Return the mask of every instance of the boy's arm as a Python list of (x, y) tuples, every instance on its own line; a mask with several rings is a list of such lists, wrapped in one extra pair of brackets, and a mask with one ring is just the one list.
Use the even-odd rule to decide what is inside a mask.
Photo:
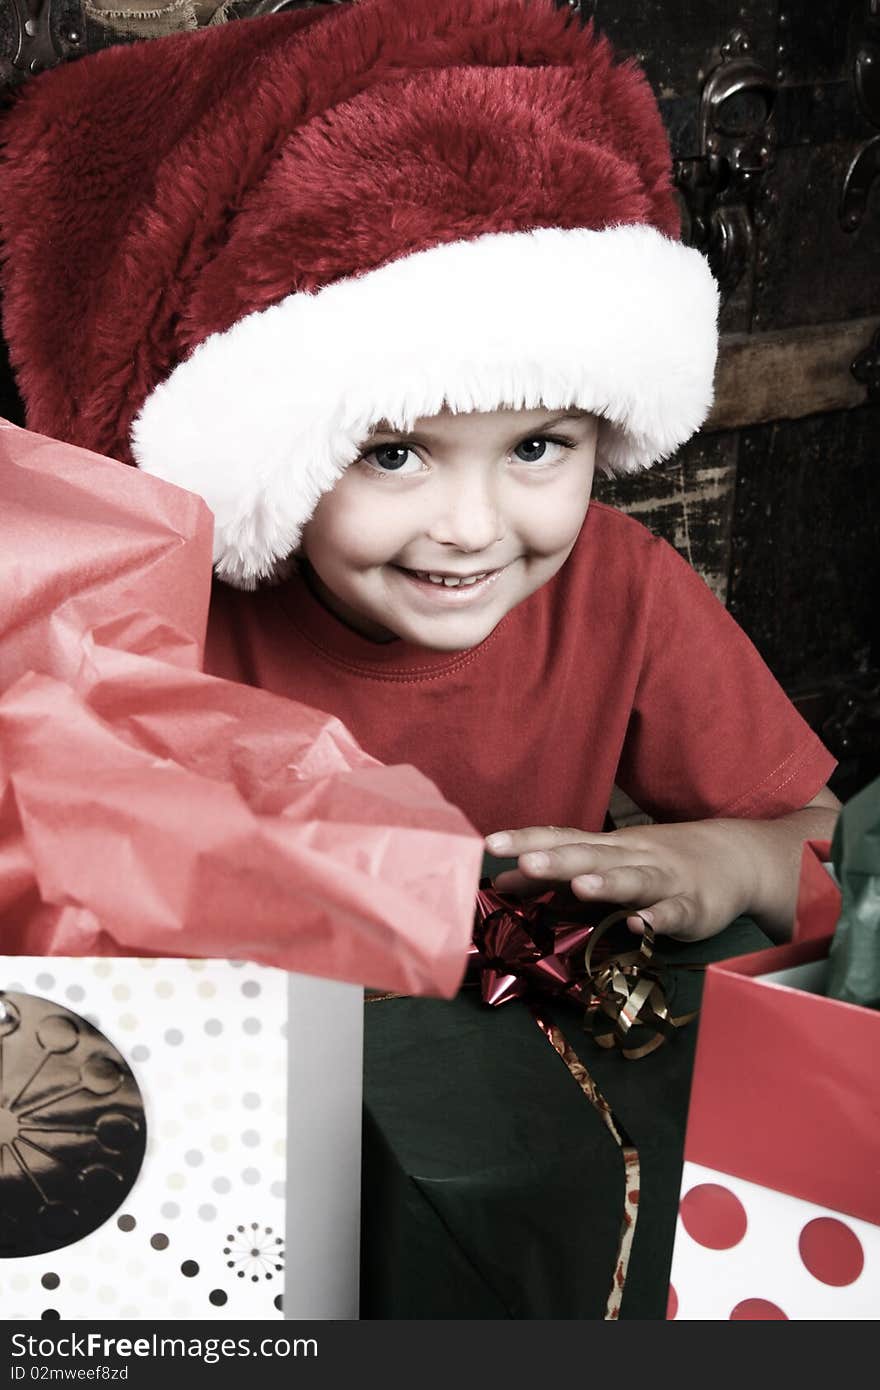
[[(530, 893), (554, 884), (568, 885), (577, 900), (627, 904), (650, 920), (656, 932), (680, 939), (700, 939), (717, 933), (738, 915), (748, 914), (775, 940), (790, 937), (794, 919), (802, 848), (806, 839), (831, 839), (841, 803), (826, 785), (805, 807), (773, 819), (757, 820), (726, 818), (622, 828), (604, 835), (557, 827), (531, 827), (505, 833), (508, 842), (500, 843), (494, 834), (485, 841), (492, 853), (519, 856), (518, 869), (499, 874), (494, 881), (499, 891)], [(633, 915), (627, 923), (635, 932), (642, 929), (641, 918)], [(542, 865), (531, 858), (536, 852), (547, 857)]]

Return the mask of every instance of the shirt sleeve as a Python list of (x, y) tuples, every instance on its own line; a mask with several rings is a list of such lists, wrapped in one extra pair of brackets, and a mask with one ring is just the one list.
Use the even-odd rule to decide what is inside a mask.
[(796, 709), (744, 632), (702, 579), (667, 541), (657, 540), (642, 666), (618, 769), (617, 783), (646, 813), (659, 822), (719, 817), (772, 818), (805, 806), (826, 783), (837, 762)]

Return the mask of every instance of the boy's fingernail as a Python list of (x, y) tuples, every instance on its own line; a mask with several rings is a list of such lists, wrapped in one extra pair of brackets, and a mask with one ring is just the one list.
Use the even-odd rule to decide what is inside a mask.
[(538, 870), (548, 867), (550, 863), (550, 859), (548, 854), (541, 852), (525, 854), (522, 859), (523, 865), (528, 868)]
[(485, 845), (492, 851), (502, 851), (511, 847), (511, 838), (509, 834), (505, 832), (499, 832), (490, 835), (485, 838)]
[(588, 890), (597, 890), (602, 887), (604, 881), (601, 875), (597, 874), (587, 874), (578, 877), (578, 882), (581, 887)]

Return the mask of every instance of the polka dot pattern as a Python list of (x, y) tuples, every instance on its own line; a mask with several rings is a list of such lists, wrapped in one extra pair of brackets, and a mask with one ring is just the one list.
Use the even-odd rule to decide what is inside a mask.
[(667, 1317), (682, 1321), (694, 1319), (744, 1320), (800, 1320), (811, 1321), (876, 1319), (880, 1281), (880, 1225), (817, 1207), (814, 1203), (688, 1162), (684, 1165), (680, 1211), (673, 1256)]
[(750, 1298), (740, 1302), (731, 1311), (729, 1320), (788, 1320), (786, 1314), (774, 1303), (762, 1298)]
[(685, 1228), (693, 1240), (710, 1249), (725, 1250), (739, 1243), (746, 1234), (747, 1224), (746, 1214), (742, 1204), (727, 1187), (716, 1184), (703, 1184), (692, 1188), (683, 1198), (680, 1205), (680, 1215)]
[(227, 1269), (222, 1250), (228, 1222), (284, 1231), (287, 1051), (279, 1030), (287, 1009), (287, 977), (281, 972), (242, 963), (148, 959), (52, 960), (51, 986), (45, 960), (21, 957), (14, 968), (21, 992), (34, 992), (38, 973), (47, 997), (74, 1004), (80, 1017), (88, 1012), (134, 1068), (148, 1118), (147, 1147), (140, 1181), (87, 1253), (75, 1246), (51, 1254), (56, 1266), (47, 1268), (47, 1256), (0, 1271), (5, 1316), (12, 1318), (203, 1318), (277, 1318), (282, 1315), (283, 1257), (270, 1260), (261, 1250), (259, 1274)]
[(861, 1275), (864, 1265), (864, 1255), (860, 1241), (851, 1228), (838, 1219), (823, 1217), (813, 1219), (802, 1230), (799, 1241), (799, 1252), (806, 1269), (818, 1280), (827, 1285), (839, 1287), (851, 1284)]

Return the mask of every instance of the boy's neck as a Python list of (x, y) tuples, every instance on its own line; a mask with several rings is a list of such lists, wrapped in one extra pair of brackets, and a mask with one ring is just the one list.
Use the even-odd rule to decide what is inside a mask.
[(298, 568), (303, 580), (312, 594), (321, 605), (347, 627), (371, 642), (382, 644), (400, 640), (397, 635), (370, 622), (370, 620), (362, 617), (339, 599), (324, 583), (305, 557), (298, 558)]

